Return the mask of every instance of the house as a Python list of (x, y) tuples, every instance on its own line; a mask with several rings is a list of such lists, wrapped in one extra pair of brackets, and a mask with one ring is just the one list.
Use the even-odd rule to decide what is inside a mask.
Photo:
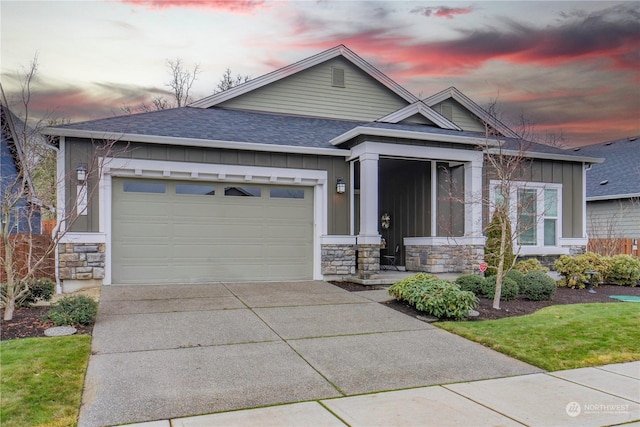
[(628, 241), (626, 253), (630, 251), (635, 255), (639, 255), (638, 248), (638, 242), (640, 238), (640, 136), (626, 138), (582, 147), (579, 152), (589, 156), (605, 158), (604, 163), (592, 165), (587, 172), (586, 198), (587, 202), (587, 233), (594, 250), (610, 255), (623, 251), (624, 241)]
[(1, 127), (0, 152), (0, 203), (2, 203), (2, 226), (8, 223), (9, 234), (41, 234), (41, 221), (40, 208), (35, 197), (35, 193), (29, 172), (25, 166), (26, 162), (23, 147), (23, 138), (21, 129), (25, 128), (25, 124), (4, 105), (0, 105)]
[[(68, 289), (98, 283), (125, 284), (328, 279), (350, 275), (366, 281), (379, 273), (382, 238), (388, 248), (401, 247), (397, 263), (408, 270), (432, 272), (475, 271), (483, 256), (483, 227), (488, 221), (491, 209), (481, 200), (496, 197), (494, 175), (484, 159), (492, 152), (516, 155), (521, 145), (517, 135), (453, 87), (422, 101), (346, 47), (341, 45), (181, 108), (97, 120), (46, 129), (45, 133), (59, 139), (61, 173), (80, 171), (82, 179), (72, 179), (58, 189), (60, 200), (80, 213), (60, 247), (60, 275)], [(586, 244), (584, 187), (586, 167), (597, 159), (543, 145), (529, 143), (523, 153), (525, 158), (509, 199), (515, 215), (539, 214), (542, 218), (520, 243), (522, 255), (555, 255), (585, 251)], [(102, 156), (94, 150), (101, 140), (115, 142), (119, 154)], [(81, 174), (96, 157), (103, 165), (100, 174)], [(530, 201), (528, 212), (519, 212), (516, 205), (522, 196)], [(388, 228), (381, 227), (381, 217), (388, 215)], [(83, 185), (98, 189), (88, 197)]]

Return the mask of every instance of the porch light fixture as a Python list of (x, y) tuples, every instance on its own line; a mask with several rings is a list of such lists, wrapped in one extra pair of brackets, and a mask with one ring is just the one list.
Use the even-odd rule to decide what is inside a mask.
[(79, 164), (76, 169), (77, 176), (77, 180), (79, 184), (84, 184), (87, 178), (87, 166), (82, 164)]
[(341, 194), (345, 193), (346, 191), (346, 185), (345, 181), (341, 178), (339, 178), (337, 179), (336, 188), (336, 193)]

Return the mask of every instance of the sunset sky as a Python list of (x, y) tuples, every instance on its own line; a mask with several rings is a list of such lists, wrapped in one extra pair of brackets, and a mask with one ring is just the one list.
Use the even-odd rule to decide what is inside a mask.
[(513, 124), (523, 117), (533, 125), (540, 141), (549, 133), (564, 135), (566, 145), (582, 145), (617, 139), (640, 134), (640, 2), (552, 1), (513, 2), (329, 1), (193, 1), (171, 0), (71, 1), (0, 1), (2, 84), (10, 99), (15, 99), (17, 77), (38, 53), (39, 77), (32, 100), (32, 111), (79, 121), (122, 114), (121, 106), (133, 106), (159, 95), (168, 95), (168, 59), (180, 58), (189, 69), (198, 63), (201, 71), (192, 91), (194, 100), (211, 94), (227, 67), (234, 73), (256, 77), (342, 43), (413, 93), (424, 98), (450, 86), (455, 86), (483, 107), (495, 99), (506, 123)]

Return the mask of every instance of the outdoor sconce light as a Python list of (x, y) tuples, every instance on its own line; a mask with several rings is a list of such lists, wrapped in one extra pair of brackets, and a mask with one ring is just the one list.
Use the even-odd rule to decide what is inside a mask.
[(337, 179), (336, 188), (336, 193), (341, 194), (345, 193), (346, 191), (346, 185), (345, 181), (341, 178), (339, 178)]
[(87, 178), (87, 166), (81, 164), (77, 166), (76, 170), (77, 176), (77, 180), (79, 184), (84, 184)]

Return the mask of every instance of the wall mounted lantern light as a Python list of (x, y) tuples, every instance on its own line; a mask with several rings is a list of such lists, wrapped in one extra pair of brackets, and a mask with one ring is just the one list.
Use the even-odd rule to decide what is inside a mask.
[(336, 188), (336, 193), (341, 194), (345, 193), (346, 191), (346, 185), (345, 181), (341, 178), (339, 178), (337, 179)]
[(76, 170), (77, 176), (77, 180), (79, 184), (84, 184), (87, 178), (87, 169), (86, 165), (81, 164), (77, 166)]

